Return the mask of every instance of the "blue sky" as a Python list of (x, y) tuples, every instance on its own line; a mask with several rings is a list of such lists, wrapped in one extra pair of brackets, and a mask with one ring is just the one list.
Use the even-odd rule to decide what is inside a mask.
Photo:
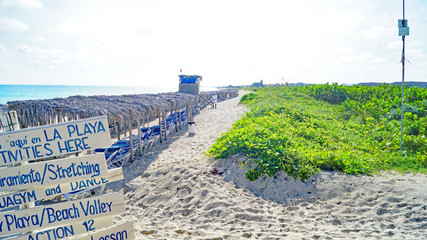
[[(248, 84), (261, 80), (267, 83), (296, 82), (316, 83), (335, 82), (341, 83), (376, 82), (392, 82), (401, 80), (401, 70), (400, 59), (402, 43), (398, 34), (397, 19), (402, 18), (402, 0), (330, 0), (326, 1), (310, 0), (179, 0), (158, 0), (154, 1), (138, 0), (0, 0), (0, 84), (49, 84), (167, 86), (177, 85), (179, 71), (182, 67), (184, 74), (198, 74), (204, 77), (202, 84), (206, 86)], [(406, 81), (427, 81), (427, 0), (406, 0), (406, 15), (411, 30), (406, 43), (407, 48)]]

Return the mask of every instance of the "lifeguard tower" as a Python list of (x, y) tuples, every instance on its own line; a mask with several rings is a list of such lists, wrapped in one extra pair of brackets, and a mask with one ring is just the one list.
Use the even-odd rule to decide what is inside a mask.
[(179, 75), (179, 92), (183, 92), (193, 94), (197, 94), (197, 96), (200, 92), (200, 83), (202, 79), (202, 76), (194, 75)]

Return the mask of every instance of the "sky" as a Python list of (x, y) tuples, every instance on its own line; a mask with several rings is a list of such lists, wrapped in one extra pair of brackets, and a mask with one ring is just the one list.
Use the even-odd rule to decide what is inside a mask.
[[(203, 76), (202, 86), (246, 85), (262, 80), (266, 83), (327, 83), (352, 84), (362, 82), (392, 82), (401, 81), (401, 62), (402, 41), (398, 34), (397, 20), (402, 18), (402, 0), (396, 0), (221, 0), (155, 0), (0, 0), (0, 84), (84, 85), (165, 86), (178, 85), (178, 74), (194, 74)], [(406, 60), (405, 81), (427, 81), (427, 0), (406, 0), (406, 16), (411, 33), (406, 38)]]

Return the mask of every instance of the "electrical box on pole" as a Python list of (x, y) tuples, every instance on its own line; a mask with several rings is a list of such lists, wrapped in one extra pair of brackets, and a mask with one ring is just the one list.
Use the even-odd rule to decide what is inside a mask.
[(407, 24), (407, 19), (400, 19), (398, 20), (399, 36), (405, 36), (409, 35), (409, 28)]

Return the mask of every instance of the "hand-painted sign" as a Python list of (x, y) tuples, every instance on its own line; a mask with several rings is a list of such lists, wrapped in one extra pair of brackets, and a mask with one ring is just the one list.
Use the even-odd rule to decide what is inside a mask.
[(86, 179), (96, 177), (108, 176), (108, 172), (104, 155), (102, 154), (93, 154), (80, 157), (71, 158), (41, 162), (14, 167), (4, 168), (0, 168), (0, 191), (7, 191), (27, 189), (47, 185), (52, 185), (56, 183), (60, 183), (67, 182), (79, 179)]
[(83, 236), (74, 238), (73, 240), (111, 240), (109, 239), (114, 240), (114, 239), (119, 240), (131, 240), (135, 239), (135, 237), (133, 227), (133, 223), (126, 223), (121, 225), (120, 225), (106, 229), (101, 230), (97, 232)]
[(114, 193), (80, 200), (66, 202), (20, 210), (0, 213), (0, 236), (4, 236), (33, 231), (39, 229), (49, 228), (63, 225), (78, 221), (91, 220), (98, 218), (121, 213), (125, 211), (124, 200), (122, 193)]
[(111, 144), (108, 122), (106, 116), (80, 120), (45, 126), (24, 129), (11, 132), (0, 133), (0, 166), (14, 164), (23, 161), (27, 161), (68, 154), (87, 150), (99, 147), (104, 147)]
[(68, 239), (79, 234), (87, 233), (96, 230), (105, 228), (105, 226), (109, 226), (113, 225), (112, 215), (107, 217), (99, 218), (88, 220), (81, 222), (76, 222), (69, 224), (39, 231), (21, 236), (13, 238), (9, 238), (7, 239), (20, 240), (49, 240)]
[[(7, 239), (24, 240), (38, 240), (69, 239), (73, 238), (94, 240), (117, 239), (134, 239), (133, 224), (126, 224), (105, 229), (113, 224), (112, 216), (125, 211), (124, 200), (122, 193), (113, 193), (84, 199), (34, 207), (14, 211), (0, 212), (0, 237), (5, 236), (13, 237)], [(8, 193), (0, 196), (0, 210), (23, 205), (29, 206), (34, 202), (63, 194), (67, 197), (70, 192), (78, 191), (103, 186), (107, 183), (123, 179), (123, 173), (121, 169), (107, 170), (104, 154), (86, 156), (40, 162), (5, 168), (0, 168), (0, 191), (8, 191)], [(15, 131), (6, 133), (0, 133), (0, 166), (24, 163), (33, 160), (49, 158), (62, 155), (66, 155), (91, 149), (110, 145), (111, 141), (106, 117), (99, 117), (89, 119)], [(86, 234), (83, 238), (78, 234)]]
[(17, 192), (12, 193), (0, 196), (0, 209), (5, 209), (18, 206), (24, 204), (37, 201), (48, 198), (51, 198), (59, 195), (94, 187), (97, 187), (110, 182), (118, 181), (123, 179), (123, 173), (121, 167), (116, 169), (110, 170), (108, 172), (108, 176), (104, 177), (98, 177), (87, 179), (80, 179), (65, 183), (54, 185), (45, 186), (35, 189)]

